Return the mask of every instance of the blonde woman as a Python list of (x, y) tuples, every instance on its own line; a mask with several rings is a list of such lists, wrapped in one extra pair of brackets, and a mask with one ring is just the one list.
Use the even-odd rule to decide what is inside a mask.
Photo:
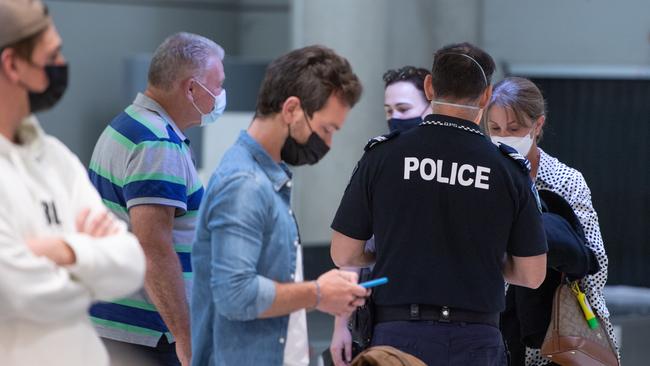
[[(545, 102), (541, 93), (537, 86), (529, 80), (517, 77), (509, 77), (496, 84), (483, 122), (485, 128), (494, 143), (502, 142), (513, 147), (522, 155), (527, 157), (531, 164), (531, 176), (538, 190), (549, 190), (559, 195), (567, 201), (577, 216), (584, 231), (587, 246), (596, 256), (600, 270), (592, 275), (588, 275), (581, 280), (581, 288), (586, 292), (589, 302), (600, 318), (612, 341), (616, 344), (613, 328), (609, 319), (609, 313), (601, 290), (607, 281), (608, 260), (601, 236), (597, 214), (592, 204), (590, 190), (582, 174), (577, 170), (566, 165), (536, 146), (542, 136), (546, 118)], [(539, 366), (549, 364), (549, 360), (541, 356), (539, 350), (530, 347), (523, 350), (519, 360), (514, 359), (513, 365)]]

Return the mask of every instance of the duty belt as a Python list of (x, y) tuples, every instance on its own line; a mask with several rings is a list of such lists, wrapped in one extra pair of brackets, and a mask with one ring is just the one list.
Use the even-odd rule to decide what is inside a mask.
[(476, 323), (490, 325), (499, 328), (499, 313), (485, 313), (456, 309), (452, 309), (448, 307), (422, 304), (409, 304), (411, 305), (389, 306), (375, 306), (374, 322), (378, 323), (396, 321), (435, 321), (445, 323)]

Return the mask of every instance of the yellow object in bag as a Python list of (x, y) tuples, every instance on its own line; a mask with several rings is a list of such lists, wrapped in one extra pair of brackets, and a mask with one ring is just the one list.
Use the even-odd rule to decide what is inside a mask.
[(594, 329), (598, 328), (599, 324), (598, 320), (589, 304), (587, 299), (585, 293), (580, 290), (579, 285), (577, 281), (574, 281), (571, 286), (572, 290), (576, 296), (583, 312), (586, 320), (590, 328)]

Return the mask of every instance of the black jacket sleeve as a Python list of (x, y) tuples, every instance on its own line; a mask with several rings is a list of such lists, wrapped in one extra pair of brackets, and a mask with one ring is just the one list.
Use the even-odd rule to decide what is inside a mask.
[(585, 240), (578, 235), (578, 234), (562, 216), (548, 212), (542, 214), (549, 252), (547, 254), (547, 266), (565, 274), (573, 279), (578, 279), (582, 278), (588, 274), (594, 274), (600, 270), (595, 253), (585, 245)]

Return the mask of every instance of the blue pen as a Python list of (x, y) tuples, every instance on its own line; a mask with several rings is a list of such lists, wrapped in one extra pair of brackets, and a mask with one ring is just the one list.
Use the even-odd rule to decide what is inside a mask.
[(386, 277), (376, 279), (360, 283), (359, 282), (359, 286), (361, 286), (367, 289), (388, 283), (388, 278)]

